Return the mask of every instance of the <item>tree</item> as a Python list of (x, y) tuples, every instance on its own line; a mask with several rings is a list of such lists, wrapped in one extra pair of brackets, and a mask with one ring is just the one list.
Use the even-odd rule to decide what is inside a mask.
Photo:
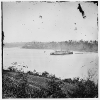
[(16, 72), (17, 70), (18, 69), (14, 67), (16, 66), (9, 66), (8, 69), (10, 71)]
[(27, 76), (25, 74), (21, 74), (21, 79), (17, 88), (17, 98), (29, 98), (31, 96), (26, 92), (28, 91), (26, 91), (28, 87)]
[(54, 80), (56, 79), (50, 79), (52, 80), (48, 81), (48, 87), (49, 93), (48, 91), (48, 96), (52, 98), (65, 98), (66, 96), (65, 92), (64, 94), (63, 91), (62, 92), (61, 88), (59, 83)]

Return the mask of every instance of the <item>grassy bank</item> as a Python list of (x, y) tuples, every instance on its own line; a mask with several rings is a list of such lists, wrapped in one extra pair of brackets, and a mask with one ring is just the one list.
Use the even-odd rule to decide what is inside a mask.
[(96, 84), (92, 81), (89, 79), (85, 80), (77, 78), (71, 79), (65, 79), (63, 80), (58, 78), (54, 75), (51, 75), (47, 72), (46, 71), (41, 74), (41, 75), (37, 72), (33, 72), (29, 71), (26, 73), (23, 72), (12, 67), (10, 67), (6, 70), (2, 69), (2, 97), (5, 98), (97, 98), (98, 96), (98, 84)]

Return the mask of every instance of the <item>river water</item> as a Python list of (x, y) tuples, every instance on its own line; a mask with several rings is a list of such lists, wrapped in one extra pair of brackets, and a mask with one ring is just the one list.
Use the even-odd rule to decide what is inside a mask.
[(88, 71), (91, 70), (93, 74), (95, 72), (97, 77), (98, 69), (98, 53), (93, 53), (87, 52), (89, 53), (83, 52), (83, 54), (75, 54), (78, 52), (74, 51), (74, 54), (70, 55), (50, 55), (51, 52), (53, 52), (53, 50), (35, 49), (29, 49), (13, 48), (4, 48), (3, 53), (3, 66), (4, 68), (8, 68), (13, 62), (17, 62), (17, 67), (23, 65), (28, 66), (28, 68), (24, 68), (24, 71), (28, 71), (29, 70), (33, 71), (34, 69), (38, 72), (41, 72), (46, 71), (50, 73), (51, 74), (56, 74), (54, 75), (63, 79), (64, 78), (68, 78), (79, 77), (83, 78), (88, 77)]

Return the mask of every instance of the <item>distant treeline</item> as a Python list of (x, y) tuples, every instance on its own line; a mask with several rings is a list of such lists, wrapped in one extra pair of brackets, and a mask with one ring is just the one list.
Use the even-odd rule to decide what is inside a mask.
[(55, 42), (28, 42), (23, 46), (22, 47), (22, 48), (31, 49), (46, 49), (61, 50), (67, 50), (80, 51), (93, 52), (97, 52), (98, 50), (98, 41), (95, 40), (95, 41), (90, 40), (92, 41), (85, 41), (81, 40), (79, 41), (75, 41), (69, 40), (69, 41)]
[(60, 50), (65, 50), (80, 51), (93, 52), (97, 52), (98, 50), (98, 41), (94, 40), (95, 41), (90, 40), (92, 41), (82, 41), (84, 40), (76, 41), (70, 40), (68, 41), (54, 42), (55, 41), (49, 42), (33, 42), (35, 41), (31, 42), (19, 42), (9, 43), (5, 43), (4, 46), (6, 48), (19, 47), (27, 49), (45, 49)]
[(14, 42), (12, 43), (4, 43), (4, 47), (7, 48), (17, 47), (21, 47), (25, 45), (27, 43), (25, 42)]

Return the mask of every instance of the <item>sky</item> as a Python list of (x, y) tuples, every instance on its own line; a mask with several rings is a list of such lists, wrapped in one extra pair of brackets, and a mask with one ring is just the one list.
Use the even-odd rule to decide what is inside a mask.
[[(37, 41), (41, 42), (58, 41), (78, 40), (98, 40), (98, 32), (97, 21), (98, 11), (98, 7), (96, 4), (88, 2), (53, 2), (53, 3), (42, 2), (36, 1), (38, 2), (31, 2), (26, 1), (22, 2), (3, 2), (3, 26), (4, 36), (5, 34), (4, 42), (26, 42)], [(79, 3), (80, 3), (86, 17), (84, 19), (81, 12), (79, 11), (78, 6)]]

